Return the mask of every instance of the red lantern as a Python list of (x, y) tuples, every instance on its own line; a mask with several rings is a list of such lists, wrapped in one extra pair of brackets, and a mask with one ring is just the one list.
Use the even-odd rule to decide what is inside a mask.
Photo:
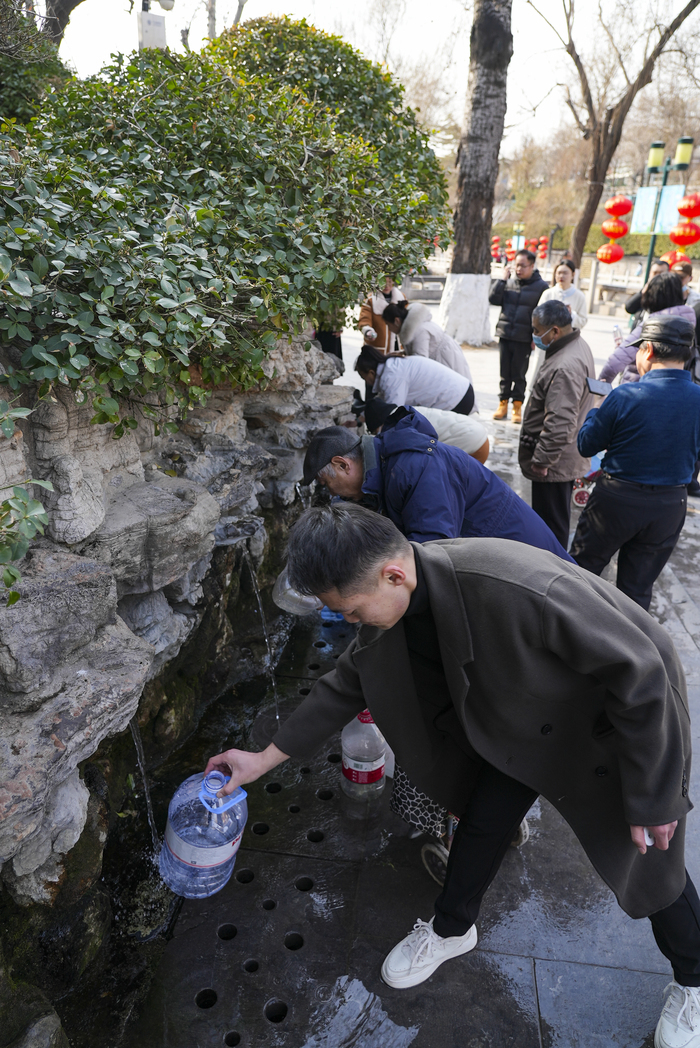
[(598, 260), (606, 264), (612, 264), (624, 257), (624, 249), (618, 244), (610, 242), (603, 245), (598, 249), (597, 254)]
[(618, 239), (627, 235), (629, 231), (628, 225), (624, 220), (617, 218), (613, 218), (603, 222), (601, 227), (603, 234), (611, 239)]
[(605, 210), (611, 215), (618, 218), (628, 213), (632, 210), (633, 204), (630, 199), (623, 195), (618, 195), (607, 200), (604, 205)]
[(500, 243), (500, 235), (493, 235), (492, 238), (492, 243), (496, 244)]
[(680, 223), (671, 230), (669, 237), (672, 242), (683, 248), (700, 240), (700, 227), (689, 219)]
[(677, 209), (682, 216), (688, 220), (700, 215), (700, 194), (696, 193), (692, 193), (686, 195), (680, 202)]
[(545, 235), (543, 235), (539, 237), (539, 242), (542, 244), (547, 244), (548, 246), (549, 241), (549, 237)]
[(516, 253), (515, 249), (511, 248), (509, 248), (506, 252), (506, 256), (508, 260), (508, 261), (512, 261), (516, 258)]
[(512, 238), (511, 240), (510, 238), (506, 240), (506, 247), (508, 248), (512, 248)]
[(680, 262), (684, 262), (691, 263), (691, 259), (683, 252), (678, 250), (671, 250), (673, 251), (667, 252), (660, 256), (660, 260), (668, 263), (669, 267), (671, 267)]

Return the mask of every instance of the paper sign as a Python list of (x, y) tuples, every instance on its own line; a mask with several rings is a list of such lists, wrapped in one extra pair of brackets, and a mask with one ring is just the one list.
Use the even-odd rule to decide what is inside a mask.
[(678, 205), (685, 194), (685, 185), (671, 185), (664, 187), (661, 191), (661, 196), (654, 233), (659, 234), (668, 234), (680, 221), (678, 210)]
[(639, 189), (636, 196), (630, 231), (633, 234), (651, 234), (658, 191), (657, 187), (645, 187)]

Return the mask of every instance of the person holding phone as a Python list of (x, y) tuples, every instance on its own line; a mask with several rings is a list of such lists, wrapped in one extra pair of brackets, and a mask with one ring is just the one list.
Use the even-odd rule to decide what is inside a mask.
[(602, 473), (581, 516), (570, 551), (578, 564), (599, 576), (618, 550), (617, 587), (646, 610), (650, 607), (653, 584), (674, 550), (686, 517), (687, 485), (691, 482), (700, 452), (700, 389), (685, 366), (693, 351), (694, 325), (679, 316), (655, 314), (647, 318), (637, 341), (636, 365), (641, 380), (616, 386), (599, 407), (590, 410), (578, 435), (578, 451), (587, 457), (606, 449)]
[(568, 549), (572, 489), (574, 480), (585, 475), (590, 467), (590, 461), (579, 453), (576, 442), (577, 433), (594, 401), (586, 382), (595, 376), (595, 366), (590, 347), (573, 325), (570, 311), (565, 303), (555, 299), (538, 304), (532, 315), (533, 340), (536, 346), (544, 351), (544, 359), (537, 373), (525, 408), (519, 447), (519, 460), (522, 472), (532, 483), (532, 507), (551, 529), (563, 547)]

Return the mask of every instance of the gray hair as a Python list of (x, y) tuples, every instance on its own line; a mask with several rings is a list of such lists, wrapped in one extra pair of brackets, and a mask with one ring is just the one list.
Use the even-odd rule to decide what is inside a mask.
[(542, 327), (548, 328), (555, 326), (562, 328), (571, 325), (572, 321), (571, 315), (566, 305), (562, 302), (556, 299), (551, 299), (536, 306), (532, 315)]
[[(330, 461), (329, 463), (320, 469), (316, 476), (317, 480), (331, 480), (336, 478), (337, 471)], [(362, 447), (358, 443), (355, 447), (351, 447), (348, 451), (340, 453), (335, 457), (339, 457), (348, 459), (352, 461), (358, 461), (362, 459)]]

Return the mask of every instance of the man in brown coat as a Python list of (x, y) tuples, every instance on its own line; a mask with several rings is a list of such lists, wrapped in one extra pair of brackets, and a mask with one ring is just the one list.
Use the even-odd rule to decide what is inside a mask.
[(519, 461), (523, 474), (532, 481), (532, 507), (548, 525), (564, 548), (568, 550), (571, 500), (574, 479), (586, 475), (590, 467), (590, 460), (582, 457), (577, 448), (577, 434), (594, 402), (586, 383), (586, 377), (595, 378), (594, 360), (590, 348), (577, 329), (572, 328), (570, 311), (564, 303), (554, 299), (538, 305), (532, 313), (534, 343), (545, 351), (545, 357), (536, 375), (524, 413), (519, 448)]
[(540, 792), (569, 821), (593, 864), (631, 917), (650, 917), (658, 946), (673, 966), (674, 980), (657, 1028), (655, 1048), (698, 1048), (700, 1033), (700, 902), (684, 867), (684, 822), (689, 809), (690, 737), (684, 675), (669, 636), (648, 614), (607, 582), (547, 552), (500, 539), (460, 539), (410, 544), (388, 519), (356, 505), (334, 504), (305, 512), (290, 533), (288, 572), (293, 588), (311, 594), (362, 627), (333, 672), (322, 677), (262, 753), (228, 750), (210, 759), (208, 767), (232, 772), (225, 793), (260, 776), (290, 756), (307, 759), (326, 739), (366, 707), (416, 786), (461, 817), (435, 915), (429, 923), (418, 920), (412, 932), (388, 954), (381, 969), (384, 980), (395, 988), (411, 987), (427, 979), (443, 962), (475, 948), (478, 908), (520, 822)]

